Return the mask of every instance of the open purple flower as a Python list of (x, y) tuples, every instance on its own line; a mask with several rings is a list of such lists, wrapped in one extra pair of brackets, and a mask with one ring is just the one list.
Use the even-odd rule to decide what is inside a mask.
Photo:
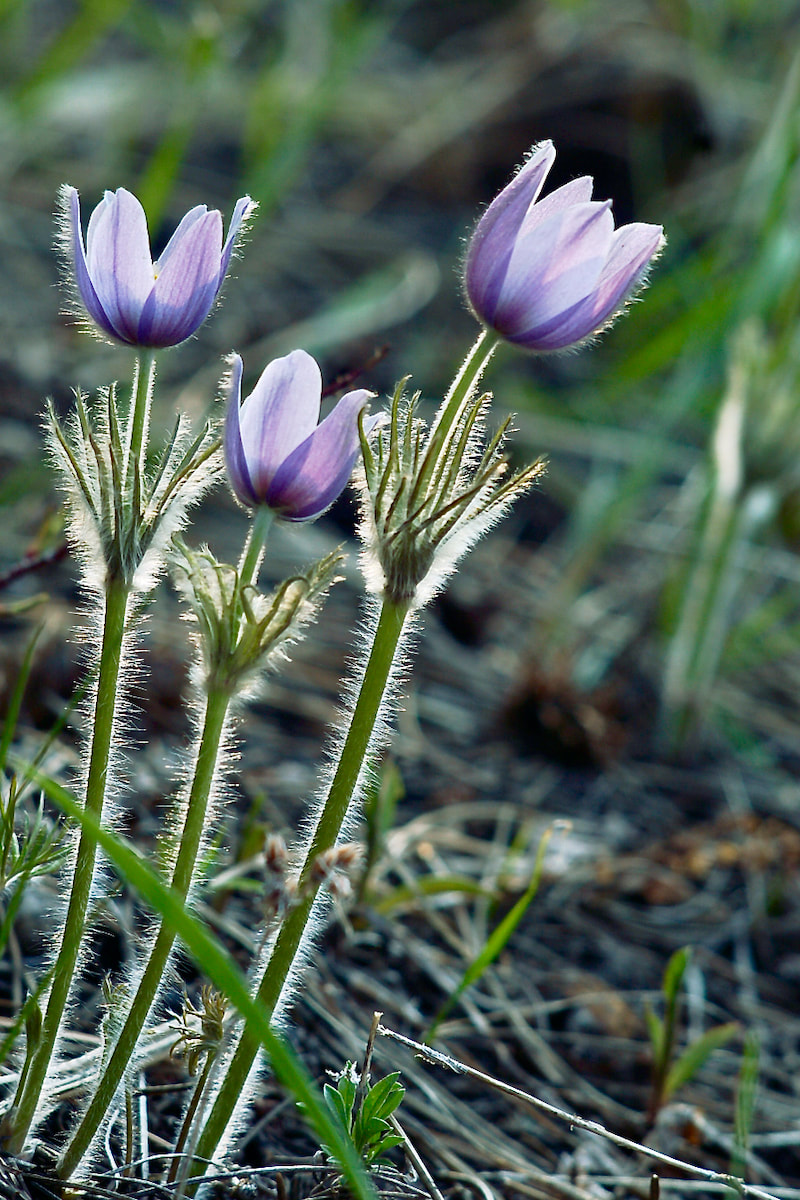
[(467, 298), (478, 320), (508, 341), (532, 351), (552, 351), (575, 345), (603, 327), (617, 313), (664, 244), (663, 227), (636, 222), (615, 229), (610, 202), (591, 201), (593, 182), (589, 176), (574, 180), (539, 200), (539, 195), (556, 153), (550, 141), (537, 146), (519, 171), (487, 209), (470, 239), (464, 268)]
[[(332, 504), (348, 482), (360, 448), (358, 418), (373, 393), (362, 389), (346, 393), (323, 421), (318, 424), (323, 383), (317, 362), (303, 350), (297, 350), (268, 364), (248, 397), (241, 402), (242, 360), (237, 354), (233, 356), (224, 442), (228, 474), (235, 494), (246, 507), (268, 506), (287, 521), (311, 521)], [(373, 427), (377, 416), (363, 422), (367, 431)]]
[(80, 299), (93, 322), (105, 334), (118, 341), (142, 348), (162, 348), (179, 344), (195, 332), (211, 311), (228, 268), (237, 235), (255, 206), (248, 196), (238, 199), (224, 244), (221, 212), (198, 205), (184, 216), (161, 256), (153, 263), (145, 213), (138, 199), (123, 188), (107, 193), (90, 217), (85, 246), (81, 227), (79, 197), (75, 188), (65, 187), (62, 192), (66, 215), (65, 236)]

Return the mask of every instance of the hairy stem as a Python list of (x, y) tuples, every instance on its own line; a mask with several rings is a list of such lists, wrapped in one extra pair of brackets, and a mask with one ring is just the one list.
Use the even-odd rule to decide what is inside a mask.
[[(130, 1062), (163, 978), (176, 936), (171, 926), (162, 920), (124, 1024), (88, 1107), (60, 1157), (57, 1169), (62, 1178), (69, 1178), (85, 1155), (111, 1103)], [(207, 692), (202, 730), (199, 737), (195, 766), (171, 881), (172, 887), (185, 899), (192, 884), (197, 860), (206, 826), (206, 819), (231, 699), (228, 687), (211, 687)], [(273, 517), (271, 510), (263, 507), (256, 511), (241, 558), (240, 579), (243, 586), (252, 585), (264, 551), (266, 539)]]
[(155, 353), (151, 351), (143, 351), (137, 359), (132, 390), (131, 406), (128, 423), (125, 468), (124, 476), (126, 493), (131, 496), (136, 476), (140, 476), (144, 466), (149, 418), (155, 374)]
[[(69, 1178), (84, 1156), (112, 1101), (132, 1056), (162, 980), (176, 936), (171, 926), (162, 921), (127, 1016), (105, 1068), (98, 1082), (91, 1102), (60, 1157), (57, 1169), (61, 1178)], [(205, 820), (230, 700), (229, 694), (220, 690), (208, 693), (204, 721), (199, 742), (196, 764), (171, 882), (173, 887), (185, 899), (191, 885), (196, 861), (205, 828)]]
[[(73, 883), (43, 1023), (41, 1037), (32, 1060), (13, 1116), (8, 1148), (13, 1153), (20, 1153), (32, 1122), (52, 1056), (73, 978), (85, 927), (96, 857), (96, 846), (90, 835), (81, 832), (78, 844)], [(108, 767), (114, 729), (119, 675), (130, 594), (130, 585), (119, 579), (111, 579), (107, 584), (104, 622), (84, 808), (99, 818), (102, 814), (107, 785)]]
[[(313, 867), (319, 856), (334, 846), (345, 819), (362, 771), (408, 613), (408, 606), (384, 600), (366, 669), (332, 781), (307, 850), (299, 881), (302, 898), (286, 917), (274, 945), (257, 993), (257, 999), (270, 1015), (274, 1012), (299, 951), (317, 892), (311, 881)], [(195, 1170), (201, 1175), (223, 1135), (246, 1082), (260, 1044), (258, 1038), (245, 1027), (230, 1063), (207, 1121), (197, 1140)]]

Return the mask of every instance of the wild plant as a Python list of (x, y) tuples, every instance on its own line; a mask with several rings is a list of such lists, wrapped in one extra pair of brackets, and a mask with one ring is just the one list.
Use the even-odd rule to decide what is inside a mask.
[[(321, 383), (318, 364), (302, 349), (270, 362), (243, 399), (244, 360), (232, 354), (223, 383), (225, 415), (222, 437), (214, 420), (198, 431), (180, 414), (172, 437), (157, 455), (149, 451), (149, 426), (157, 353), (189, 338), (213, 308), (252, 203), (240, 199), (224, 242), (221, 215), (199, 206), (186, 214), (163, 254), (153, 263), (143, 209), (129, 192), (106, 193), (83, 235), (77, 191), (64, 189), (64, 243), (74, 295), (98, 334), (133, 349), (137, 357), (129, 403), (111, 385), (92, 401), (80, 394), (67, 421), (48, 411), (48, 445), (67, 495), (70, 534), (97, 616), (96, 682), (87, 711), (87, 768), (72, 797), (61, 787), (48, 788), (80, 826), (72, 861), (74, 880), (40, 1030), (33, 1031), (24, 1070), (2, 1127), (8, 1149), (22, 1152), (53, 1102), (49, 1084), (90, 931), (91, 900), (104, 886), (95, 864), (97, 840), (161, 912), (106, 1025), (103, 1057), (87, 1102), (58, 1154), (56, 1172), (66, 1180), (82, 1171), (115, 1099), (125, 1092), (146, 1048), (148, 1023), (170, 970), (176, 936), (205, 947), (212, 981), (229, 980), (227, 998), (205, 993), (200, 1009), (187, 1001), (175, 1043), (198, 1076), (181, 1127), (169, 1182), (191, 1191), (228, 1144), (250, 1103), (260, 1074), (259, 1048), (267, 1042), (276, 1071), (285, 1059), (268, 1025), (286, 1009), (329, 898), (347, 889), (361, 857), (349, 840), (390, 728), (420, 611), (440, 591), (464, 554), (542, 474), (541, 461), (510, 471), (507, 448), (509, 420), (490, 433), (491, 394), (480, 390), (482, 376), (502, 343), (540, 354), (577, 346), (600, 331), (619, 313), (664, 244), (661, 227), (637, 223), (615, 229), (609, 203), (591, 200), (592, 181), (586, 177), (539, 198), (556, 151), (546, 142), (536, 149), (479, 220), (468, 245), (463, 276), (467, 300), (482, 329), (430, 424), (424, 418), (420, 394), (401, 379), (385, 412), (369, 415), (370, 391), (350, 390), (320, 423)], [(288, 858), (272, 846), (272, 902), (248, 993), (186, 913), (197, 888), (198, 863), (215, 822), (237, 715), (309, 622), (341, 569), (336, 552), (263, 594), (257, 580), (273, 522), (305, 523), (324, 513), (355, 470), (360, 502), (361, 567), (366, 593), (359, 654), (307, 835)], [(190, 700), (195, 735), (161, 841), (158, 875), (139, 862), (113, 833), (114, 800), (121, 790), (127, 680), (145, 667), (136, 639), (146, 597), (167, 565), (185, 604), (195, 643)], [(238, 562), (228, 563), (183, 538), (189, 510), (221, 476), (224, 464), (233, 494), (249, 517)], [(369, 1163), (396, 1142), (386, 1123), (401, 1092), (391, 1075), (364, 1097), (347, 1069), (329, 1097)], [(472, 965), (464, 988), (503, 946), (535, 891), (535, 880), (522, 903), (499, 927), (488, 957)], [(327, 1144), (340, 1147), (342, 1129), (333, 1128)]]

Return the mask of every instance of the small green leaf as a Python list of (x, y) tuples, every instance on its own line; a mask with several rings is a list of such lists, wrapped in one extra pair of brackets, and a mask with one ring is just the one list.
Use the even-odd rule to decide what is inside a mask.
[(402, 1100), (405, 1090), (398, 1082), (399, 1078), (399, 1072), (393, 1072), (382, 1079), (369, 1089), (365, 1097), (362, 1111), (366, 1114), (378, 1116), (387, 1116), (396, 1109)]
[(664, 1024), (648, 1003), (645, 1007), (644, 1015), (653, 1054), (654, 1061), (659, 1064), (664, 1048)]
[(678, 950), (671, 956), (664, 973), (662, 987), (667, 1003), (674, 1003), (691, 956), (691, 947), (687, 946)]
[(740, 1030), (738, 1022), (731, 1022), (711, 1028), (689, 1046), (675, 1062), (667, 1075), (664, 1088), (665, 1097), (670, 1096), (693, 1077), (702, 1066), (713, 1051), (723, 1046)]

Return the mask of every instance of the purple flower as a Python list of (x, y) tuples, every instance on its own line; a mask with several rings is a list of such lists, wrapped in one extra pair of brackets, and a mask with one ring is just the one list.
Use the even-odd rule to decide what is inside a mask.
[[(286, 521), (305, 521), (315, 519), (335, 500), (350, 478), (360, 447), (357, 419), (373, 393), (362, 389), (347, 393), (318, 425), (323, 381), (316, 361), (304, 351), (299, 349), (268, 364), (248, 397), (241, 402), (242, 358), (233, 356), (224, 442), (228, 474), (235, 494), (246, 507), (267, 505)], [(377, 416), (363, 422), (367, 431), (374, 426)]]
[(93, 322), (106, 336), (136, 347), (161, 348), (179, 344), (195, 332), (211, 311), (228, 268), (237, 234), (255, 206), (248, 196), (237, 201), (224, 246), (222, 215), (216, 210), (208, 211), (205, 205), (196, 206), (184, 216), (159, 259), (153, 263), (145, 213), (138, 199), (126, 190), (108, 191), (91, 215), (84, 247), (78, 192), (69, 186), (61, 191), (66, 212), (65, 237), (79, 296)]
[(550, 141), (538, 145), (518, 172), (487, 209), (471, 237), (466, 256), (465, 279), (467, 298), (478, 320), (508, 341), (532, 351), (552, 351), (575, 345), (603, 327), (615, 315), (664, 244), (663, 227), (640, 223), (628, 224), (615, 230), (610, 202), (591, 201), (593, 181), (588, 176), (576, 179), (539, 200), (539, 195), (556, 153)]

